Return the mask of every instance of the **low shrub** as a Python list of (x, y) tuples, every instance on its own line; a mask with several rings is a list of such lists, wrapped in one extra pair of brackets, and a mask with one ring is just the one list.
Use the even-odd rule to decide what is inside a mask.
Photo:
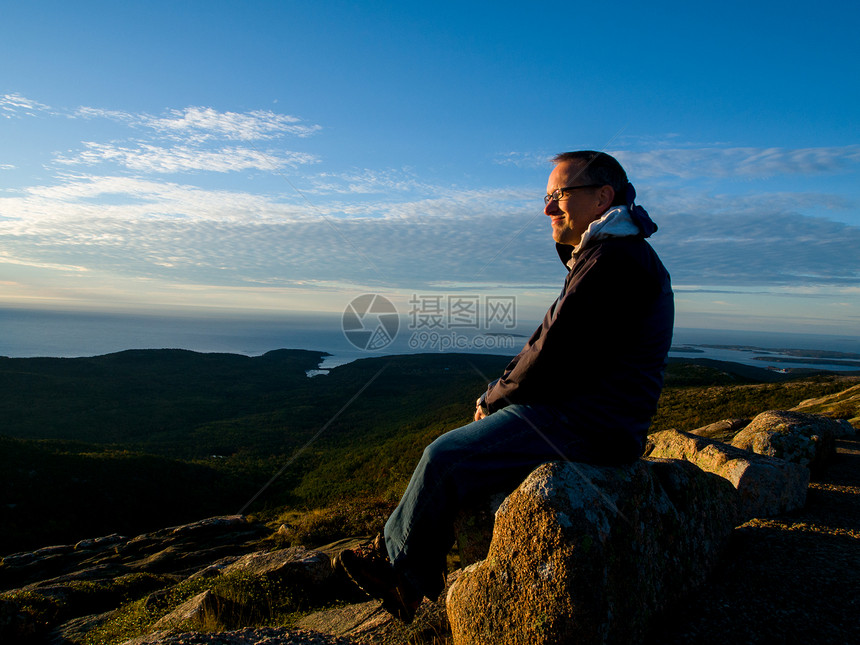
[(272, 538), (279, 547), (296, 546), (318, 547), (344, 538), (364, 535), (371, 536), (381, 532), (387, 518), (395, 508), (395, 502), (378, 497), (369, 498), (363, 497), (358, 499), (343, 499), (327, 507), (302, 511), (291, 511), (280, 515), (267, 523), (278, 531)]

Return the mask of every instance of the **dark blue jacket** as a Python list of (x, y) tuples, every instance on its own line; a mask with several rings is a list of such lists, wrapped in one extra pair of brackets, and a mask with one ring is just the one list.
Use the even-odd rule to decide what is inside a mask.
[[(640, 235), (595, 241), (580, 252), (567, 276), (562, 293), (546, 313), (542, 323), (521, 351), (509, 364), (500, 378), (490, 384), (482, 399), (489, 413), (514, 403), (550, 404), (564, 409), (576, 433), (590, 438), (609, 461), (630, 461), (641, 455), (651, 418), (656, 411), (673, 330), (674, 304), (669, 275), (651, 246)], [(571, 246), (557, 245), (560, 258), (567, 264), (573, 250)]]

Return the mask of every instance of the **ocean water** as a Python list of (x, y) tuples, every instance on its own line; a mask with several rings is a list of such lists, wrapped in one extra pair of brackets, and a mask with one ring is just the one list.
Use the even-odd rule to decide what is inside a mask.
[[(833, 371), (860, 371), (860, 337), (848, 335), (834, 335), (728, 330), (716, 330), (676, 328), (674, 335), (671, 357), (706, 358), (774, 369), (799, 368), (822, 369)], [(829, 359), (825, 362), (811, 362), (791, 361), (792, 357), (778, 351), (787, 349), (828, 351), (855, 354), (855, 358)], [(680, 351), (690, 348), (695, 352)], [(723, 347), (708, 347), (708, 345), (719, 345)], [(779, 361), (767, 360), (779, 357)]]
[(219, 352), (257, 356), (276, 349), (305, 349), (329, 353), (320, 367), (326, 369), (361, 358), (383, 355), (443, 351), (459, 351), (515, 355), (537, 323), (527, 323), (523, 329), (516, 328), (499, 335), (482, 336), (481, 346), (475, 346), (474, 334), (461, 330), (411, 331), (405, 316), (401, 317), (399, 331), (382, 347), (376, 350), (355, 346), (343, 332), (341, 314), (315, 314), (293, 313), (281, 315), (257, 316), (194, 315), (180, 316), (53, 311), (7, 308), (0, 310), (0, 357), (79, 357), (99, 355), (131, 349), (184, 349), (201, 352)]
[[(515, 329), (487, 335), (477, 331), (442, 329), (432, 331), (410, 329), (405, 316), (401, 319), (398, 333), (376, 351), (354, 346), (343, 332), (341, 314), (306, 314), (302, 313), (249, 317), (201, 314), (181, 316), (54, 311), (7, 308), (0, 310), (0, 357), (76, 357), (100, 355), (130, 349), (178, 348), (201, 352), (223, 352), (256, 356), (275, 349), (309, 349), (328, 353), (320, 367), (326, 369), (361, 358), (390, 354), (453, 351), (515, 355), (537, 325), (537, 321), (521, 321)], [(780, 356), (778, 349), (826, 350), (860, 354), (860, 338), (847, 335), (794, 334), (745, 331), (676, 328), (674, 347), (683, 351), (672, 351), (670, 356), (724, 360), (762, 367), (809, 367), (840, 371), (860, 371), (856, 363), (843, 365), (769, 362), (755, 358)], [(768, 348), (772, 351), (729, 349), (733, 346)], [(726, 347), (710, 348), (702, 345), (721, 345)]]

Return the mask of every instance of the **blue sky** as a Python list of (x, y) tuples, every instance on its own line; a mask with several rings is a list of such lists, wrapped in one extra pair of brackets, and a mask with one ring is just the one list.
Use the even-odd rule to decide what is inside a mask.
[(47, 2), (3, 3), (0, 31), (0, 306), (127, 311), (341, 311), (354, 296), (367, 292), (384, 293), (404, 310), (411, 293), (516, 295), (520, 318), (539, 317), (564, 280), (541, 206), (552, 154), (571, 149), (602, 149), (619, 157), (660, 230), (651, 239), (674, 278), (679, 326), (860, 335), (860, 156), (858, 10), (856, 3), (577, 3), (361, 2)]

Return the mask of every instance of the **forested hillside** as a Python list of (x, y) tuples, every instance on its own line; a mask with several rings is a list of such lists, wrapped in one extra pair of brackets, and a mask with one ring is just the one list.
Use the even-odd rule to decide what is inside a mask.
[[(367, 358), (333, 369), (328, 375), (308, 378), (305, 372), (316, 367), (322, 354), (298, 350), (280, 350), (256, 357), (169, 350), (147, 350), (76, 359), (0, 359), (0, 554), (116, 532), (134, 534), (156, 527), (239, 511), (278, 471), (282, 473), (245, 511), (269, 518), (316, 508), (328, 508), (331, 522), (347, 521), (359, 498), (363, 507), (385, 509), (398, 499), (424, 446), (441, 433), (470, 419), (477, 395), (509, 360), (499, 356), (440, 354)], [(844, 389), (853, 377), (819, 375), (791, 378), (732, 364), (703, 364), (673, 361), (653, 429), (691, 429), (723, 418), (748, 416), (769, 408), (791, 407), (802, 400)]]

